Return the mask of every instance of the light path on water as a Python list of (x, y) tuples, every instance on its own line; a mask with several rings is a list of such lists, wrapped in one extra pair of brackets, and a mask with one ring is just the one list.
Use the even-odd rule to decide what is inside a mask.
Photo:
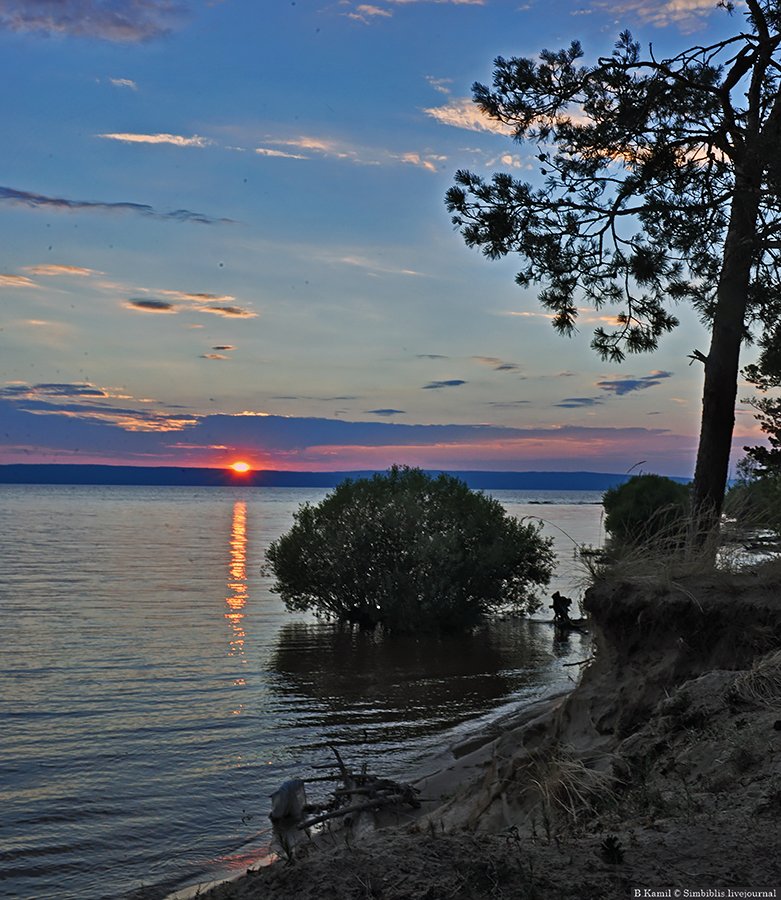
[[(0, 896), (76, 900), (128, 896), (144, 886), (159, 896), (179, 886), (247, 868), (267, 847), (269, 794), (283, 781), (330, 757), (327, 744), (340, 743), (356, 765), (366, 760), (389, 776), (400, 776), (418, 760), (487, 718), (570, 685), (574, 669), (564, 665), (588, 655), (580, 635), (556, 645), (549, 624), (507, 618), (459, 639), (390, 639), (347, 631), (285, 610), (260, 570), (268, 544), (288, 529), (300, 502), (317, 502), (326, 492), (298, 489), (3, 486), (0, 490), (0, 729)], [(572, 555), (576, 544), (597, 544), (601, 527), (600, 496), (501, 491), (494, 494), (514, 516), (541, 518), (560, 555), (560, 567), (548, 593), (556, 588), (576, 596), (582, 574)]]

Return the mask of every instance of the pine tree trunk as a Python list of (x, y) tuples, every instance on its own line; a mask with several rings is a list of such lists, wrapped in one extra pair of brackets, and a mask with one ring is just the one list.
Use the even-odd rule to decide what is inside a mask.
[(710, 348), (705, 364), (701, 429), (692, 494), (693, 527), (696, 543), (701, 544), (718, 525), (728, 478), (730, 454), (734, 427), (740, 352), (745, 327), (752, 260), (754, 256), (759, 198), (759, 186), (755, 179), (738, 172), (717, 295)]

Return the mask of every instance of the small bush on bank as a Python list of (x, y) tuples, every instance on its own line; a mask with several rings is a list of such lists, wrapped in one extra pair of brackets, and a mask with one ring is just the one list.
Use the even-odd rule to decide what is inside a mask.
[(614, 547), (645, 545), (676, 547), (683, 540), (687, 524), (689, 493), (688, 487), (663, 476), (652, 474), (635, 475), (622, 485), (609, 489), (603, 497), (603, 505), (606, 513), (605, 528)]
[(396, 632), (462, 630), (474, 625), (491, 612), (508, 606), (522, 613), (538, 608), (532, 586), (548, 584), (555, 561), (550, 540), (542, 537), (538, 526), (525, 524), (508, 515), (498, 501), (470, 490), (464, 482), (444, 474), (434, 478), (416, 468), (392, 467), (387, 474), (343, 482), (318, 505), (305, 504), (296, 512), (294, 526), (267, 549), (268, 568), (277, 580), (272, 589), (280, 594), (289, 610), (311, 610), (327, 618), (371, 628), (379, 625)]
[(765, 471), (747, 457), (738, 464), (738, 480), (730, 489), (726, 495), (724, 508), (726, 515), (736, 520), (738, 527), (748, 530), (766, 528), (781, 536), (781, 475), (773, 471)]

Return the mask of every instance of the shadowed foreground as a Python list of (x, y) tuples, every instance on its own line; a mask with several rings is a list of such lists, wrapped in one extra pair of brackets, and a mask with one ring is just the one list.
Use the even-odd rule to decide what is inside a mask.
[(781, 876), (781, 566), (770, 566), (750, 572), (657, 583), (625, 580), (597, 584), (585, 597), (595, 631), (594, 657), (577, 688), (564, 698), (517, 715), (451, 749), (438, 771), (420, 780), (423, 795), (443, 799), (416, 821), (388, 827), (355, 844), (335, 831), (325, 846), (303, 845), (293, 866), (280, 863), (199, 895), (210, 900), (369, 898), (433, 900), (452, 898), (538, 900), (630, 897), (632, 888), (778, 888)]

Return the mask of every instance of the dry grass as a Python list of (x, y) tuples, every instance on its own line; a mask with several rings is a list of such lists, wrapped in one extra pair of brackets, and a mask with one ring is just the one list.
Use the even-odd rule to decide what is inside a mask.
[(568, 825), (572, 826), (592, 817), (607, 804), (617, 803), (617, 795), (615, 791), (615, 777), (609, 773), (588, 767), (570, 748), (558, 747), (554, 751), (536, 756), (528, 772), (529, 790), (537, 795), (543, 822), (554, 822), (563, 818)]
[(734, 693), (741, 699), (754, 705), (775, 710), (781, 709), (781, 649), (757, 660), (750, 670), (740, 674), (735, 680), (733, 687)]
[[(756, 530), (749, 518), (724, 520), (721, 531), (695, 536), (691, 525), (672, 524), (669, 529), (633, 543), (621, 544), (609, 541), (601, 552), (590, 548), (581, 547), (580, 561), (584, 574), (584, 587), (605, 580), (618, 580), (637, 585), (653, 585), (680, 590), (680, 583), (693, 576), (713, 578), (732, 575), (760, 565), (758, 557), (745, 547)], [(779, 558), (768, 560), (768, 571)], [(685, 531), (689, 537), (684, 541), (679, 537)]]

